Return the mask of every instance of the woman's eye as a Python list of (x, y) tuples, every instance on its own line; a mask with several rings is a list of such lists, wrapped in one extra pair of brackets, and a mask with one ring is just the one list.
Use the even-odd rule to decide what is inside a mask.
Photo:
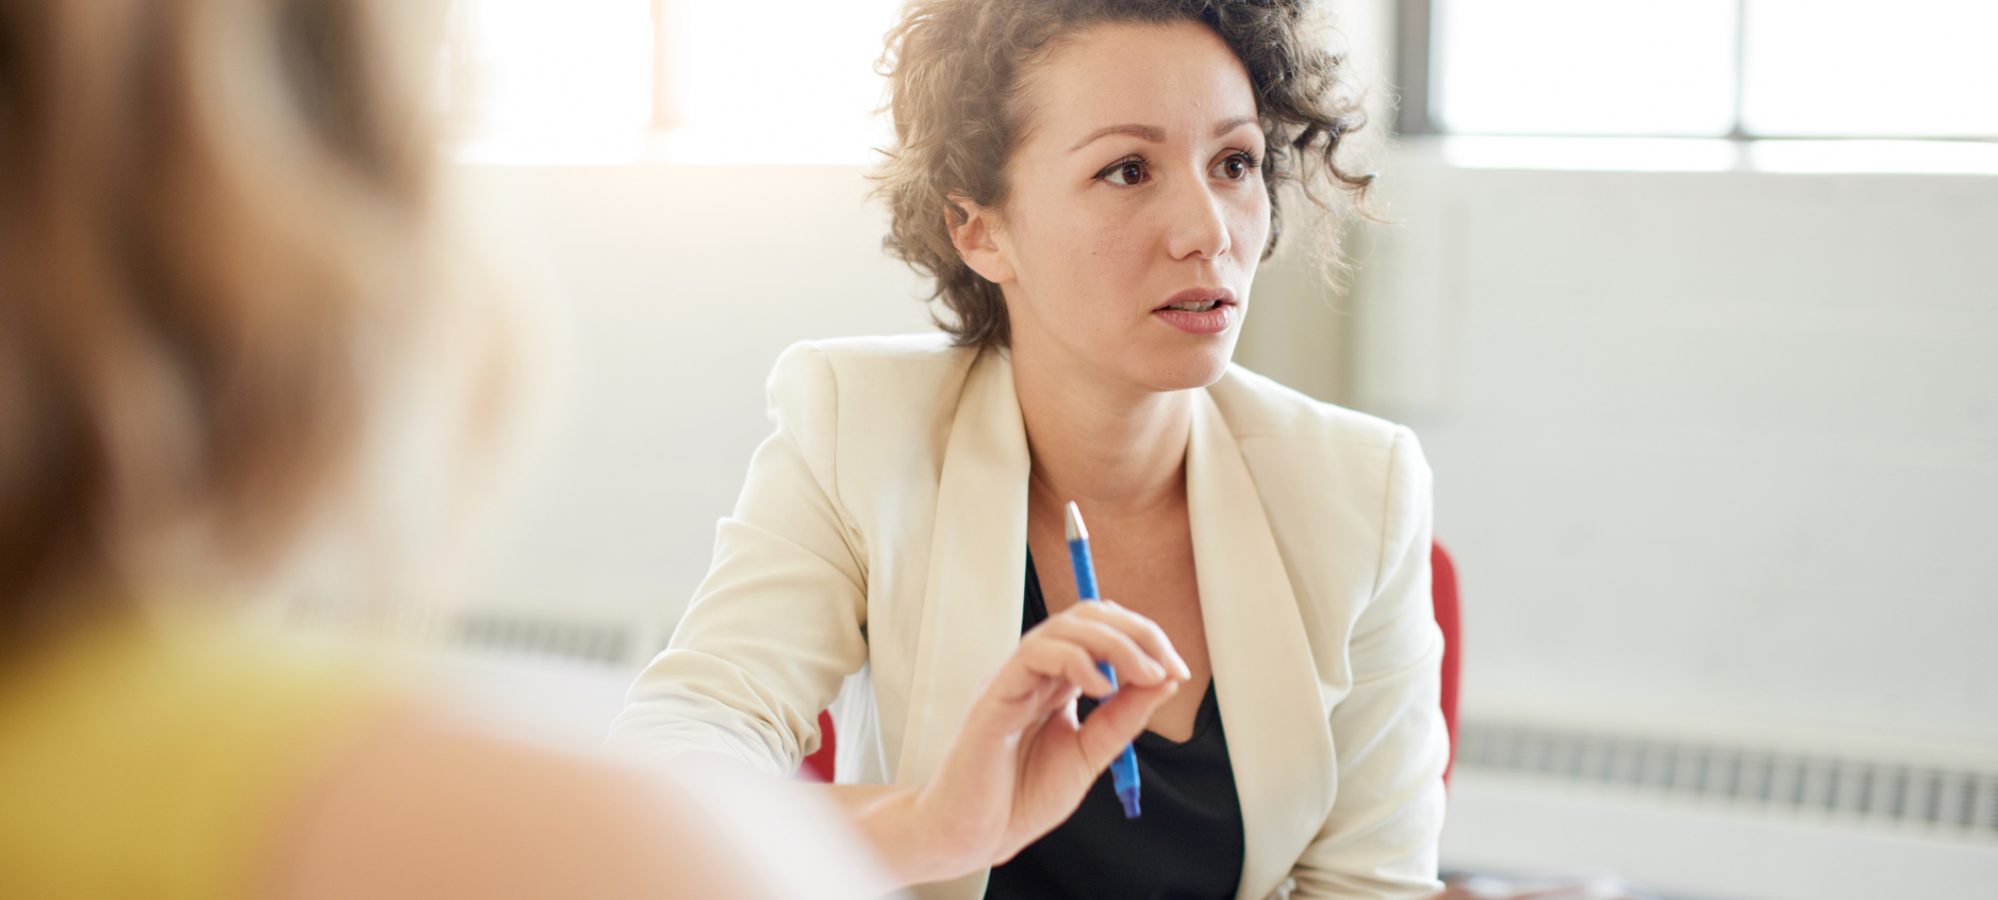
[(1119, 186), (1133, 186), (1144, 181), (1146, 176), (1146, 170), (1143, 162), (1136, 160), (1127, 160), (1116, 164), (1105, 170), (1099, 177)]
[(1216, 165), (1216, 175), (1231, 180), (1240, 180), (1245, 178), (1251, 169), (1257, 168), (1258, 162), (1255, 158), (1244, 152), (1239, 152), (1228, 155)]

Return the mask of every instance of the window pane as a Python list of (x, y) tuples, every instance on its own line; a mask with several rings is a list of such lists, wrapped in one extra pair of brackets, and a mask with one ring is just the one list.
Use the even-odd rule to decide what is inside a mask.
[[(871, 160), (871, 148), (887, 143), (885, 117), (875, 116), (883, 85), (873, 68), (901, 0), (766, 0), (748, 17), (740, 5), (706, 0), (455, 0), (444, 62), (447, 101), (463, 158), (521, 163), (619, 161), (656, 157), (679, 162), (858, 162)], [(660, 61), (655, 70), (654, 36), (663, 32)], [(655, 105), (655, 83), (665, 92)]]
[(1890, 5), (1868, 0), (1748, 0), (1744, 127), (1752, 134), (1848, 136), (1998, 136), (1998, 58), (1990, 44), (1998, 34), (1998, 4), (1981, 0), (1898, 0)]
[(452, 8), (446, 64), (453, 123), (471, 155), (521, 160), (583, 160), (634, 156), (639, 151), (652, 115), (652, 29), (650, 0), (588, 0), (572, 4), (532, 0), (459, 0)]
[(1509, 0), (1435, 0), (1432, 77), (1435, 90), (1433, 107), (1439, 126), (1450, 131), (1500, 133), (1717, 136), (1730, 132), (1733, 120), (1735, 0)]
[(675, 0), (669, 4), (667, 62), (670, 104), (682, 133), (674, 137), (670, 155), (677, 160), (697, 162), (862, 162), (872, 159), (870, 149), (886, 142), (886, 116), (876, 116), (885, 82), (873, 71), (885, 34), (896, 20), (901, 0), (771, 0), (757, 5), (754, 15), (735, 3)]

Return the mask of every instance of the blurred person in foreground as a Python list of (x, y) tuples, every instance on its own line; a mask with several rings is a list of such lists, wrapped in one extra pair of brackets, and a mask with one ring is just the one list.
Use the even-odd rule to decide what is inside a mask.
[[(0, 897), (720, 897), (859, 896), (873, 891), (862, 855), (801, 799), (703, 774), (667, 779), (501, 739), (445, 716), (357, 661), (246, 624), (311, 536), (353, 516), (365, 448), (378, 439), (387, 402), (442, 385), (455, 400), (430, 412), (456, 435), (444, 457), (469, 460), (491, 432), (502, 327), (477, 308), (441, 238), (423, 83), (425, 38), (403, 0), (0, 0)], [(755, 818), (758, 848), (791, 864), (773, 866), (725, 823)]]

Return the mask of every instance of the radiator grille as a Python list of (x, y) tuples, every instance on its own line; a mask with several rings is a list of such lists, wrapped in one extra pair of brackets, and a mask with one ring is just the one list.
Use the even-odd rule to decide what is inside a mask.
[(480, 651), (508, 654), (549, 656), (615, 665), (633, 662), (642, 643), (636, 629), (621, 623), (585, 622), (488, 612), (469, 612), (451, 622), (449, 639), (455, 644)]
[(1998, 841), (1998, 771), (1918, 765), (1628, 735), (1596, 733), (1514, 723), (1466, 721), (1460, 728), (1457, 765), (1563, 781), (1620, 787), (1659, 794), (1727, 802), (1783, 814), (1812, 816), (1852, 825), (1944, 831), (1981, 840)]

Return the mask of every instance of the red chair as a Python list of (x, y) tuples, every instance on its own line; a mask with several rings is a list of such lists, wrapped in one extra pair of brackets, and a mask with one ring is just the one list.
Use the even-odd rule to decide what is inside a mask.
[[(1445, 642), (1441, 671), (1441, 704), (1451, 748), (1450, 762), (1446, 764), (1444, 780), (1447, 785), (1454, 760), (1456, 742), (1459, 674), (1461, 657), (1458, 585), (1453, 562), (1440, 543), (1433, 543), (1431, 552), (1432, 572), (1432, 597), (1434, 613)], [(801, 773), (823, 782), (832, 782), (835, 748), (834, 725), (829, 713), (822, 712), (819, 717), (822, 739), (821, 747), (804, 761)]]
[(1443, 776), (1446, 787), (1453, 767), (1457, 737), (1457, 719), (1461, 656), (1460, 619), (1458, 585), (1454, 564), (1441, 544), (1433, 542), (1431, 551), (1432, 573), (1432, 599), (1435, 617), (1444, 640), (1444, 647), (1441, 665), (1441, 705), (1450, 745), (1450, 757)]

